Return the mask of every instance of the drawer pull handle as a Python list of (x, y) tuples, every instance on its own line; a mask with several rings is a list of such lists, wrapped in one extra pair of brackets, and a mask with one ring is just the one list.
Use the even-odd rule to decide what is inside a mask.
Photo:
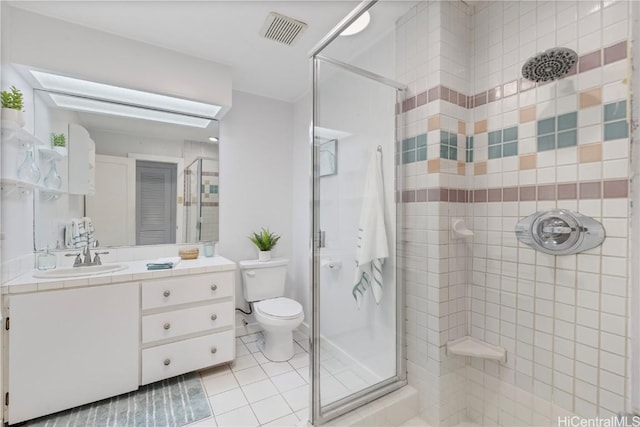
[(213, 284), (212, 286), (211, 284), (211, 289), (212, 291), (216, 291), (218, 287), (217, 284)]
[(165, 330), (169, 330), (171, 326), (170, 323), (165, 323), (163, 326)]
[(172, 294), (171, 293), (169, 290), (165, 290), (163, 294), (165, 298), (166, 297), (168, 297)]
[(217, 315), (216, 314), (212, 314), (211, 316), (211, 320), (214, 321), (217, 319)]
[(216, 347), (212, 347), (211, 350), (211, 354), (215, 354), (217, 352), (217, 348)]
[(170, 365), (171, 361), (168, 357), (167, 359), (165, 359), (163, 363), (164, 363), (165, 367), (166, 366)]

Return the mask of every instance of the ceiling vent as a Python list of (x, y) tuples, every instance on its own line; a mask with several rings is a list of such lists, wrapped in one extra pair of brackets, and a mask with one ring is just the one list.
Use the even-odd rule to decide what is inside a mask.
[(266, 19), (260, 34), (267, 39), (279, 42), (289, 46), (293, 45), (302, 34), (306, 28), (308, 24), (274, 12), (270, 12)]

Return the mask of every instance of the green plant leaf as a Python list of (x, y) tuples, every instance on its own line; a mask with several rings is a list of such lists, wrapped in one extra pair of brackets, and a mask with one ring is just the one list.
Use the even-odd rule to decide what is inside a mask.
[(250, 241), (261, 251), (270, 251), (277, 243), (281, 236), (275, 235), (274, 233), (270, 232), (268, 228), (262, 228), (260, 232), (253, 232), (249, 237)]

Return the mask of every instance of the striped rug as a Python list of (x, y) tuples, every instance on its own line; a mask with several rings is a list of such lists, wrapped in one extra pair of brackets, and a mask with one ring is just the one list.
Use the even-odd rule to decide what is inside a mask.
[(47, 427), (60, 426), (77, 427), (180, 427), (212, 416), (207, 396), (204, 390), (198, 373), (190, 373), (144, 386), (133, 392), (89, 404), (26, 422), (22, 426)]

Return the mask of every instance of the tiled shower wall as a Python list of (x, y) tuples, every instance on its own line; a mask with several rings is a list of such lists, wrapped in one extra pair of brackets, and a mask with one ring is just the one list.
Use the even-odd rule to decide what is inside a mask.
[[(408, 290), (408, 343), (409, 379), (421, 392), (421, 410), (432, 424), (453, 425), (465, 417), (487, 425), (548, 423), (555, 412), (574, 412), (583, 416), (607, 416), (625, 408), (628, 371), (628, 208), (629, 149), (627, 101), (629, 90), (628, 29), (629, 3), (625, 1), (511, 2), (480, 2), (469, 8), (459, 2), (423, 2), (398, 22), (398, 77), (409, 85), (409, 94), (402, 107), (401, 118), (405, 126), (401, 160), (405, 178), (402, 196), (406, 217), (405, 272)], [(513, 232), (516, 221), (537, 211), (555, 208), (573, 209), (602, 221), (608, 233), (603, 246), (576, 256), (555, 257), (536, 252), (518, 243)], [(576, 67), (563, 80), (537, 85), (520, 78), (521, 65), (535, 53), (559, 46), (573, 48), (581, 57)], [(445, 341), (468, 334), (508, 349), (507, 364), (446, 357)], [(450, 216), (463, 217), (476, 236), (467, 242), (451, 239), (448, 233)]]

